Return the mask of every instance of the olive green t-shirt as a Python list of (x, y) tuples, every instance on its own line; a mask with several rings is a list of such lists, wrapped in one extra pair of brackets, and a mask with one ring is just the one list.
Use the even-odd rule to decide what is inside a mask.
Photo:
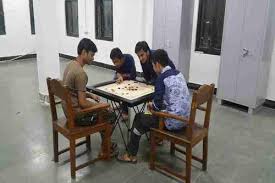
[[(73, 109), (77, 111), (81, 109), (78, 99), (78, 91), (81, 91), (86, 92), (86, 86), (88, 81), (88, 77), (86, 73), (79, 63), (76, 61), (74, 60), (67, 64), (63, 76), (63, 84), (69, 87), (71, 92), (72, 100)], [(66, 106), (63, 102), (62, 105), (62, 106), (65, 113), (66, 114), (65, 108), (66, 110)]]

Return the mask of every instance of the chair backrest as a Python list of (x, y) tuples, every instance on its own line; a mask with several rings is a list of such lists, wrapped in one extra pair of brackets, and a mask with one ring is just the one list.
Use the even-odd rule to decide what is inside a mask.
[[(188, 134), (189, 137), (192, 137), (193, 129), (194, 128), (192, 128), (196, 118), (196, 114), (197, 110), (200, 110), (205, 112), (204, 121), (204, 125), (203, 123), (204, 128), (209, 128), (210, 118), (211, 111), (212, 107), (213, 93), (214, 95), (215, 85), (213, 84), (209, 85), (203, 85), (196, 91), (193, 94), (192, 102), (191, 107), (191, 111), (189, 119)], [(202, 105), (206, 104), (206, 107), (202, 106)]]
[(75, 126), (74, 122), (75, 114), (72, 106), (71, 95), (68, 88), (62, 84), (62, 81), (55, 79), (47, 78), (47, 83), (49, 95), (50, 106), (51, 110), (52, 120), (55, 121), (58, 119), (56, 107), (56, 105), (59, 103), (55, 101), (55, 96), (61, 99), (63, 103), (67, 104), (66, 105), (66, 114), (68, 126), (69, 128), (73, 128)]

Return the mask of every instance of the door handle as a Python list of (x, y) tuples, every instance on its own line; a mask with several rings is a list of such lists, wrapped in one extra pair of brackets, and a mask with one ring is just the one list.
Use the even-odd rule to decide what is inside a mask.
[(243, 49), (243, 55), (241, 56), (245, 57), (249, 55), (249, 50), (244, 48)]

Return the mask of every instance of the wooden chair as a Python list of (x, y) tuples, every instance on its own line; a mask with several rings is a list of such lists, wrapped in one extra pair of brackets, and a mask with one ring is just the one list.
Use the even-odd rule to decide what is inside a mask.
[[(191, 183), (191, 160), (193, 159), (201, 163), (202, 163), (202, 168), (205, 172), (207, 168), (208, 138), (208, 133), (212, 103), (212, 100), (214, 92), (214, 84), (209, 85), (205, 85), (201, 86), (198, 90), (193, 93), (193, 95), (191, 107), (191, 111), (189, 119), (185, 119), (184, 117), (174, 115), (163, 112), (158, 112), (152, 111), (152, 114), (160, 117), (160, 125), (159, 129), (151, 129), (151, 146), (150, 165), (150, 169), (154, 170), (155, 169), (175, 178), (177, 178), (187, 183)], [(186, 170), (181, 173), (176, 172), (165, 166), (155, 162), (156, 158), (156, 141), (159, 139), (167, 140), (171, 142), (170, 149), (170, 153), (173, 154), (177, 151), (185, 154), (186, 160)], [(170, 118), (179, 120), (179, 121), (187, 123), (187, 127), (182, 130), (182, 131), (175, 133), (165, 130), (164, 129), (164, 118)], [(192, 155), (192, 148), (196, 145), (203, 140), (203, 153), (202, 158), (197, 157)], [(205, 112), (204, 121), (203, 126), (195, 122), (197, 109)], [(185, 147), (185, 151), (181, 149), (177, 145)], [(201, 106), (206, 103), (206, 107)]]
[[(63, 86), (61, 81), (55, 79), (47, 78), (47, 82), (49, 95), (50, 104), (52, 120), (53, 132), (53, 139), (54, 159), (55, 163), (59, 161), (59, 155), (68, 151), (70, 152), (71, 177), (75, 178), (76, 171), (87, 166), (92, 163), (99, 160), (110, 160), (111, 136), (112, 126), (106, 122), (102, 121), (102, 117), (100, 111), (109, 108), (109, 104), (103, 103), (98, 104), (92, 107), (76, 112), (74, 111), (72, 106), (71, 95), (68, 88), (65, 86)], [(91, 150), (91, 144), (90, 135), (99, 132), (104, 132), (104, 139), (102, 144), (103, 156), (97, 158), (80, 165), (76, 166), (76, 147), (86, 143), (87, 150)], [(82, 127), (76, 126), (74, 120), (76, 115), (79, 114), (89, 113), (91, 112), (98, 113), (98, 120), (96, 124), (92, 126)], [(58, 118), (56, 105), (60, 103), (55, 101), (55, 97), (58, 97), (62, 101), (66, 103), (67, 117)], [(60, 133), (69, 140), (70, 144), (68, 148), (58, 151), (58, 133)], [(87, 139), (83, 141), (76, 144), (76, 140), (85, 137)]]

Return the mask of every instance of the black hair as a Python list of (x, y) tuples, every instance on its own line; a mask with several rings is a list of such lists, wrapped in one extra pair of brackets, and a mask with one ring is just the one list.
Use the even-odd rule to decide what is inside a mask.
[(152, 55), (152, 61), (155, 65), (158, 62), (160, 65), (164, 67), (168, 65), (169, 58), (168, 55), (166, 51), (162, 49), (159, 49), (155, 51)]
[(122, 51), (118, 48), (114, 48), (111, 50), (110, 57), (112, 60), (113, 60), (117, 58), (118, 59), (122, 59), (123, 57)]
[(89, 39), (87, 38), (83, 38), (79, 43), (77, 49), (77, 50), (78, 55), (82, 55), (81, 54), (84, 49), (86, 52), (92, 51), (91, 52), (95, 53), (97, 52), (97, 48), (95, 44)]
[(136, 44), (135, 49), (135, 51), (136, 55), (139, 51), (144, 50), (142, 51), (147, 52), (149, 49), (150, 51), (150, 49), (146, 41), (140, 41)]

